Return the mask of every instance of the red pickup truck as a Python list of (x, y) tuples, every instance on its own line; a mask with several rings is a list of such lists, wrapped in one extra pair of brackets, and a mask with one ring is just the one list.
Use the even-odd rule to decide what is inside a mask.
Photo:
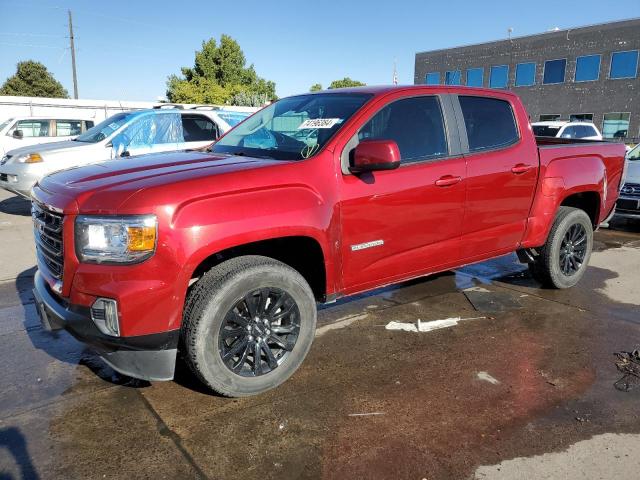
[(625, 146), (615, 143), (536, 139), (520, 99), (510, 92), (459, 87), (416, 86), (345, 89), (287, 97), (257, 112), (204, 151), (188, 151), (128, 158), (59, 172), (44, 178), (31, 192), (38, 265), (33, 292), (43, 324), (50, 329), (63, 328), (98, 351), (115, 370), (145, 380), (171, 380), (178, 350), (204, 384), (225, 396), (244, 396), (260, 393), (285, 381), (300, 365), (312, 344), (316, 322), (316, 304), (516, 251), (541, 283), (558, 288), (572, 287), (583, 277), (592, 248), (594, 228), (611, 213), (619, 193)]

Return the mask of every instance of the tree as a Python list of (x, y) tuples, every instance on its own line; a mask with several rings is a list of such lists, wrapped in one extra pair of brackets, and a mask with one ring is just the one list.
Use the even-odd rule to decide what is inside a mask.
[(333, 81), (328, 88), (331, 89), (342, 88), (353, 87), (366, 86), (366, 84), (362, 82), (356, 80), (352, 80), (352, 79), (348, 77), (344, 77), (343, 79)]
[(243, 52), (238, 43), (227, 35), (222, 35), (219, 46), (214, 38), (202, 42), (202, 50), (196, 51), (194, 64), (193, 68), (185, 67), (181, 69), (182, 76), (172, 75), (167, 79), (167, 97), (170, 102), (181, 103), (209, 103), (260, 106), (269, 101), (277, 99), (275, 92), (275, 83), (261, 78), (257, 74), (253, 65), (246, 67), (246, 60)]
[(320, 91), (323, 89), (321, 84), (320, 83), (316, 83), (310, 87), (310, 92), (313, 92)]
[(42, 63), (31, 60), (18, 62), (16, 72), (13, 76), (8, 78), (0, 88), (0, 95), (26, 96), (37, 97), (62, 98), (68, 98), (68, 93), (60, 82), (56, 80)]

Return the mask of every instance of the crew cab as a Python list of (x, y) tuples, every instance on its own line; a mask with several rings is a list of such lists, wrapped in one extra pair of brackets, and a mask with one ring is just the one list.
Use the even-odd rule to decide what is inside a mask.
[(199, 379), (211, 389), (228, 396), (254, 395), (281, 384), (300, 366), (314, 339), (317, 302), (332, 302), (341, 297), (478, 262), (516, 251), (541, 283), (556, 288), (572, 287), (584, 276), (593, 245), (593, 229), (612, 211), (619, 193), (625, 147), (620, 144), (552, 139), (536, 140), (520, 99), (510, 92), (451, 86), (415, 86), (339, 89), (284, 98), (254, 114), (217, 141), (208, 151), (176, 152), (112, 161), (59, 172), (43, 178), (31, 192), (38, 266), (33, 294), (45, 328), (65, 330), (98, 350), (105, 361), (120, 373), (148, 380), (171, 380), (178, 350)]

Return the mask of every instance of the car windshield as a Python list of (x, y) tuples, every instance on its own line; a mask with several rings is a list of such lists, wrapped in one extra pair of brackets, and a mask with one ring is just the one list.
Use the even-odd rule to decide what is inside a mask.
[(5, 127), (10, 124), (13, 120), (13, 118), (10, 118), (5, 121), (1, 123), (0, 124), (0, 131), (4, 130)]
[(212, 148), (212, 152), (271, 158), (281, 160), (299, 160), (309, 158), (317, 153), (353, 114), (371, 98), (371, 94), (351, 93), (324, 93), (303, 95), (282, 99), (258, 112), (215, 143)]
[(136, 116), (135, 112), (124, 112), (113, 115), (102, 122), (87, 130), (87, 131), (75, 138), (75, 141), (90, 143), (96, 143), (101, 141), (108, 137), (117, 130)]
[(217, 112), (218, 116), (230, 126), (234, 127), (248, 117), (252, 113), (248, 112), (231, 111), (219, 110)]
[(535, 136), (546, 137), (556, 137), (561, 127), (548, 126), (544, 125), (533, 125), (533, 131)]
[(638, 144), (628, 153), (627, 158), (630, 161), (636, 161), (640, 160), (640, 144)]

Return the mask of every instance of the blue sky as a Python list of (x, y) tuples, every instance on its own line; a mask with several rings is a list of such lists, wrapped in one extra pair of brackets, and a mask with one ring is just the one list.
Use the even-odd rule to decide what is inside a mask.
[(14, 73), (16, 61), (31, 59), (43, 62), (71, 93), (72, 87), (66, 9), (73, 11), (80, 98), (132, 100), (153, 100), (164, 94), (166, 77), (193, 63), (194, 52), (204, 39), (229, 34), (239, 42), (249, 62), (254, 64), (259, 75), (275, 82), (280, 96), (307, 91), (316, 81), (326, 86), (333, 80), (347, 76), (372, 84), (391, 83), (394, 59), (396, 59), (400, 83), (413, 84), (414, 52), (505, 38), (509, 27), (513, 27), (515, 36), (537, 33), (556, 27), (565, 28), (640, 16), (640, 0), (618, 0), (612, 4), (602, 0), (568, 0), (543, 5), (535, 1), (419, 0), (369, 1), (353, 0), (313, 2), (283, 0), (263, 1), (169, 1), (113, 0), (106, 2), (71, 0), (0, 0), (0, 83)]

